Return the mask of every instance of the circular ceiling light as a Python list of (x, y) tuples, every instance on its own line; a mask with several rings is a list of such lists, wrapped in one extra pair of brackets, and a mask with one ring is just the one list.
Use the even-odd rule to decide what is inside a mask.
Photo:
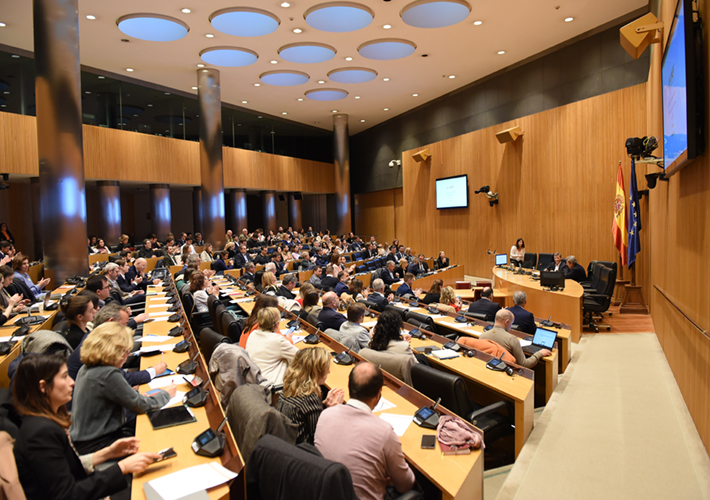
[(299, 63), (318, 63), (327, 61), (333, 58), (337, 52), (335, 48), (325, 44), (310, 42), (303, 42), (285, 45), (278, 50), (279, 55), (284, 59), (290, 62)]
[(416, 49), (416, 44), (407, 40), (390, 38), (392, 39), (382, 39), (374, 40), (361, 44), (357, 49), (361, 56), (371, 59), (380, 60), (391, 60), (406, 57), (414, 53)]
[(331, 101), (343, 99), (348, 96), (348, 92), (344, 90), (338, 89), (314, 89), (306, 92), (305, 95), (308, 99), (319, 101)]
[(278, 86), (291, 86), (300, 85), (307, 82), (310, 78), (308, 74), (302, 72), (287, 70), (279, 70), (275, 71), (269, 71), (261, 74), (259, 77), (261, 81), (267, 84)]
[(278, 27), (280, 23), (280, 19), (275, 15), (267, 11), (259, 9), (246, 7), (237, 7), (231, 8), (221, 9), (213, 13), (208, 19), (214, 28), (223, 33), (236, 36), (247, 37), (253, 37), (266, 35), (275, 31)]
[(352, 84), (357, 83), (363, 83), (371, 81), (376, 78), (378, 73), (372, 69), (357, 67), (352, 68), (341, 68), (330, 71), (327, 75), (331, 80), (340, 83)]
[(191, 13), (191, 9), (187, 8), (182, 8), (181, 11), (182, 13), (187, 14)]
[(258, 57), (257, 53), (248, 49), (236, 47), (222, 46), (217, 47), (213, 47), (202, 50), (199, 54), (201, 59), (207, 63), (212, 65), (226, 67), (238, 67), (251, 65), (257, 61)]
[(120, 17), (116, 22), (119, 30), (123, 33), (131, 37), (148, 41), (174, 41), (184, 38), (189, 32), (189, 26), (181, 20), (159, 14), (131, 14)]
[(349, 32), (358, 30), (364, 28), (370, 24), (374, 18), (374, 13), (370, 8), (363, 5), (352, 2), (329, 2), (322, 4), (316, 5), (310, 8), (304, 13), (304, 17), (308, 25), (318, 30), (330, 32)]
[(464, 0), (417, 0), (404, 7), (400, 13), (402, 20), (407, 24), (414, 27), (423, 28), (439, 28), (454, 25), (467, 18), (471, 10), (471, 6)]

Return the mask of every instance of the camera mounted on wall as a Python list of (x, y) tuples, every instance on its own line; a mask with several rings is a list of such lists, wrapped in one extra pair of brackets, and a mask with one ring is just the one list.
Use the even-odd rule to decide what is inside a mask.
[(478, 194), (484, 194), (487, 196), (490, 207), (499, 204), (499, 197), (498, 193), (494, 193), (490, 190), (490, 186), (486, 185), (477, 190), (473, 193)]

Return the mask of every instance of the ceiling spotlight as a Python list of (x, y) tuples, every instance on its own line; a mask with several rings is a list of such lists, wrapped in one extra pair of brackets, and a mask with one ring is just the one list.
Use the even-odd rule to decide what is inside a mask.
[(298, 98), (297, 101), (301, 102), (305, 99), (302, 98)]
[(355, 96), (355, 99), (360, 99), (360, 96)]
[(401, 160), (391, 160), (389, 163), (389, 167), (392, 168), (393, 168), (396, 166), (401, 166)]
[(247, 104), (249, 102), (245, 100), (244, 100), (240, 102), (243, 104)]
[(457, 76), (453, 75), (449, 75), (448, 79), (449, 77), (449, 79), (453, 79)]
[(260, 87), (260, 84), (259, 83), (255, 83), (254, 86), (256, 87)]
[(208, 38), (214, 38), (214, 34), (208, 33), (204, 35)]
[(319, 84), (323, 84), (326, 82), (322, 80), (319, 80), (318, 82)]
[(383, 29), (391, 29), (392, 26), (388, 24), (384, 24), (386, 25), (383, 25)]
[(566, 22), (571, 22), (575, 19), (572, 17), (568, 17), (563, 20)]
[(354, 59), (351, 57), (346, 57), (345, 60), (347, 61), (351, 61)]
[(411, 95), (414, 97), (418, 97), (420, 95), (416, 93), (415, 93)]
[(391, 79), (388, 78), (383, 78), (383, 81), (387, 82)]
[(505, 51), (503, 50), (499, 51), (496, 53), (499, 55), (501, 55), (505, 54)]
[(199, 88), (195, 86), (194, 86), (190, 88), (192, 88), (192, 90), (196, 90)]
[(11, 55), (12, 58), (20, 58), (20, 56), (15, 54)]
[(365, 122), (365, 119), (361, 119), (360, 122), (363, 123)]
[(135, 70), (131, 68), (126, 68), (126, 71), (128, 72), (132, 72)]
[(482, 23), (482, 21), (478, 20), (476, 22), (475, 20), (473, 24), (476, 26), (480, 26)]
[(385, 108), (382, 110), (386, 111), (389, 111), (389, 108)]
[(181, 12), (185, 14), (187, 14), (191, 13), (191, 10), (188, 8), (185, 8), (181, 9)]
[(203, 64), (197, 64), (197, 67), (199, 68), (203, 68), (206, 66)]
[(0, 27), (4, 27), (7, 25), (4, 23), (0, 22)]
[(300, 28), (296, 28), (292, 30), (294, 34), (295, 33), (298, 34), (302, 33), (303, 30)]
[(279, 5), (282, 6), (280, 7), (287, 8), (291, 6), (289, 2), (283, 2)]
[(282, 115), (287, 115), (287, 112), (282, 112)]
[(273, 60), (269, 62), (272, 64), (278, 64), (278, 61), (277, 60)]
[(91, 20), (95, 20), (96, 18), (96, 16), (92, 15), (86, 15), (86, 19)]
[(91, 94), (91, 92), (89, 91), (85, 91), (85, 94)]
[(339, 111), (337, 110), (332, 110), (333, 113), (337, 113)]

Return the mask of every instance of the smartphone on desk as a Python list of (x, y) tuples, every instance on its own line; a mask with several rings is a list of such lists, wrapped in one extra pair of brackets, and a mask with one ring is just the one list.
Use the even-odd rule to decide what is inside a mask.
[(155, 462), (160, 462), (177, 456), (177, 454), (172, 447), (165, 449), (158, 452), (160, 456), (160, 458), (155, 459)]
[(421, 444), (421, 448), (424, 449), (435, 449), (436, 441), (436, 435), (423, 435), (422, 437)]

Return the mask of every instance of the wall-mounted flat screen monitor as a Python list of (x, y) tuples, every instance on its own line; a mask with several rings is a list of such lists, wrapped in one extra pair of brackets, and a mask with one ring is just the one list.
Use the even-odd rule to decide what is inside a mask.
[(495, 258), (495, 262), (496, 266), (506, 266), (508, 263), (508, 255), (506, 254), (496, 254)]
[(436, 199), (437, 209), (441, 209), (464, 208), (468, 207), (468, 182), (467, 175), (462, 175), (446, 178), (441, 178), (436, 180)]

